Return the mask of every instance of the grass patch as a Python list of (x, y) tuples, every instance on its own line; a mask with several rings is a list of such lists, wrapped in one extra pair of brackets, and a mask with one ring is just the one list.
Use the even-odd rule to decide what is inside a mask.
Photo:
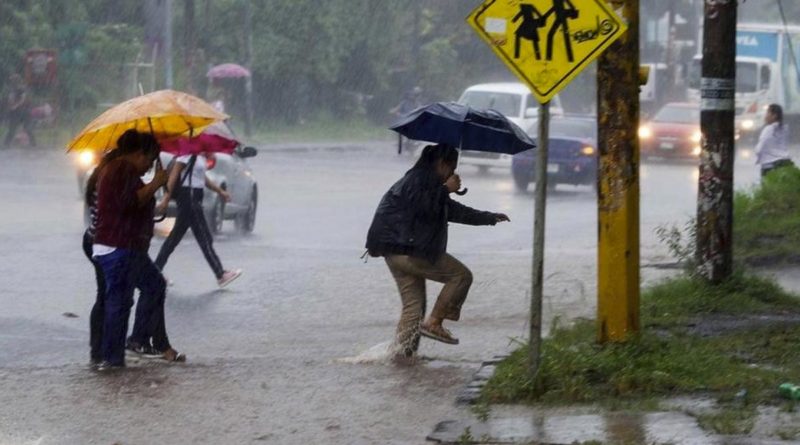
[(642, 297), (641, 316), (645, 326), (663, 325), (667, 326), (682, 322), (689, 318), (710, 314), (736, 314), (769, 313), (779, 311), (800, 311), (800, 300), (794, 295), (784, 290), (771, 279), (746, 274), (737, 270), (727, 281), (715, 286), (704, 281), (686, 276), (671, 278), (644, 290)]
[[(387, 129), (388, 125), (378, 125), (366, 119), (353, 119), (343, 120), (328, 116), (321, 116), (301, 123), (292, 125), (286, 124), (269, 124), (258, 127), (255, 131), (251, 139), (258, 143), (324, 142), (388, 140), (396, 137), (394, 133)], [(238, 133), (243, 135), (243, 130), (236, 128)]]
[(642, 297), (642, 334), (624, 344), (598, 345), (595, 341), (595, 321), (581, 320), (568, 327), (556, 327), (543, 344), (542, 366), (538, 380), (530, 379), (527, 370), (527, 347), (523, 345), (501, 364), (484, 389), (483, 397), (486, 402), (540, 402), (556, 404), (583, 402), (618, 405), (620, 401), (639, 402), (679, 394), (703, 393), (717, 395), (721, 401), (732, 400), (738, 391), (747, 390), (749, 402), (763, 403), (777, 401), (776, 388), (783, 381), (800, 381), (800, 325), (764, 326), (730, 331), (714, 336), (700, 336), (687, 329), (686, 321), (718, 314), (789, 313), (800, 314), (800, 301), (766, 279), (738, 274), (717, 288), (689, 278), (672, 279), (645, 291)]
[(773, 262), (778, 262), (797, 257), (800, 250), (800, 169), (793, 167), (784, 167), (772, 172), (757, 186), (748, 191), (736, 192), (734, 199), (734, 242), (735, 256), (740, 260), (751, 262), (767, 259)]

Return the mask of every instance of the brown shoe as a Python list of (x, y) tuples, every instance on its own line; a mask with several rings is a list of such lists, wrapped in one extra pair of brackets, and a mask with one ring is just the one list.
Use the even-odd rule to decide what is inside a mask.
[(186, 358), (185, 354), (179, 352), (174, 349), (170, 348), (163, 352), (161, 358), (169, 362), (185, 362)]
[(442, 326), (440, 325), (433, 325), (429, 326), (421, 323), (420, 328), (420, 335), (448, 344), (456, 345), (459, 344), (459, 339), (453, 336), (451, 332)]

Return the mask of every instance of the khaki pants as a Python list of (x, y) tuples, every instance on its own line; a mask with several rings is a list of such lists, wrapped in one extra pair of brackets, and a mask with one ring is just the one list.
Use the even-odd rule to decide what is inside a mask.
[(444, 284), (431, 313), (432, 317), (457, 321), (460, 317), (460, 312), (473, 280), (472, 274), (466, 266), (446, 252), (435, 264), (427, 260), (404, 255), (387, 255), (385, 260), (398, 286), (402, 302), (402, 311), (396, 334), (396, 344), (402, 348), (403, 355), (410, 356), (416, 352), (419, 342), (419, 326), (425, 314), (426, 306), (426, 280), (432, 280)]

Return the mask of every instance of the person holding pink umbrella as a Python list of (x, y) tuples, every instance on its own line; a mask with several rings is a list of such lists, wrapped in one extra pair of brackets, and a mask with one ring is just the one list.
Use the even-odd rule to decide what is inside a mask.
[(163, 270), (169, 257), (180, 242), (188, 229), (191, 229), (205, 258), (212, 270), (220, 287), (225, 287), (241, 275), (242, 269), (228, 270), (224, 269), (220, 260), (213, 247), (213, 238), (208, 227), (202, 207), (204, 189), (207, 188), (217, 193), (226, 202), (230, 202), (230, 195), (206, 176), (206, 160), (214, 157), (214, 151), (232, 151), (237, 143), (216, 134), (204, 134), (194, 138), (182, 138), (162, 142), (163, 150), (177, 155), (170, 170), (166, 193), (156, 209), (160, 214), (165, 212), (170, 199), (174, 198), (177, 205), (177, 213), (174, 227), (160, 249), (155, 262), (157, 267)]

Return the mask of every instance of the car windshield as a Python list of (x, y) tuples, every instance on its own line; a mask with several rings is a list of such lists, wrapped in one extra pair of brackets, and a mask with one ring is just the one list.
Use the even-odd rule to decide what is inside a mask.
[(480, 91), (467, 91), (459, 102), (476, 108), (493, 109), (508, 117), (520, 117), (520, 101), (522, 96), (517, 94)]
[(656, 115), (653, 120), (658, 122), (677, 123), (684, 123), (688, 124), (700, 122), (700, 112), (699, 107), (673, 106), (664, 106)]
[(596, 140), (596, 123), (593, 121), (583, 121), (560, 119), (554, 119), (550, 125), (550, 135), (553, 136), (570, 137)]
[[(555, 119), (550, 122), (549, 133), (551, 137), (564, 137), (597, 140), (597, 126), (595, 120)], [(528, 127), (527, 133), (533, 137), (537, 137), (538, 127), (538, 123)]]
[(744, 92), (746, 93), (758, 91), (757, 72), (758, 67), (756, 63), (743, 62), (736, 62), (736, 92)]

